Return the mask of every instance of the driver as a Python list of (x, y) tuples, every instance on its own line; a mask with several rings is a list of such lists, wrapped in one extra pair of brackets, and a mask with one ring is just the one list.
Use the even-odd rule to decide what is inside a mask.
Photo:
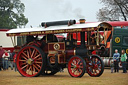
[(96, 44), (96, 39), (95, 34), (93, 34), (90, 36), (91, 40), (91, 44), (94, 45)]
[[(53, 34), (47, 34), (47, 41), (50, 42), (58, 42), (57, 37)], [(43, 41), (41, 40), (45, 41), (46, 40), (46, 36), (45, 36), (40, 40)]]
[(37, 39), (38, 36), (34, 37), (33, 35), (30, 35), (26, 37), (26, 41), (28, 45), (29, 42), (31, 42)]

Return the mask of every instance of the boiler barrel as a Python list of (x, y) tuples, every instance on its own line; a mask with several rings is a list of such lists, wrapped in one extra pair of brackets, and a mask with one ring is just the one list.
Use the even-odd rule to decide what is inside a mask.
[(76, 24), (76, 21), (74, 20), (64, 20), (66, 21), (61, 21), (49, 22), (42, 22), (41, 25), (42, 27), (46, 27), (59, 25), (71, 25)]
[(86, 57), (87, 55), (87, 49), (85, 48), (76, 48), (76, 55), (82, 56)]

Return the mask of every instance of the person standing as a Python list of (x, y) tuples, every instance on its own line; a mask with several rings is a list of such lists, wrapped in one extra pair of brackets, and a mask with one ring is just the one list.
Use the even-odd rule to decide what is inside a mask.
[(119, 67), (118, 62), (119, 64), (120, 52), (119, 54), (117, 49), (115, 49), (115, 53), (113, 55), (114, 67), (115, 72), (119, 72)]
[(124, 49), (123, 51), (122, 49), (121, 61), (122, 63), (123, 73), (127, 73), (126, 66), (126, 62), (127, 56)]
[(1, 72), (2, 64), (2, 57), (4, 53), (4, 48), (3, 50), (2, 46), (0, 46), (0, 70)]
[(11, 52), (9, 51), (11, 50), (8, 51), (9, 55), (9, 60), (8, 58), (9, 65), (11, 68), (12, 71), (13, 69), (13, 57)]
[(3, 69), (6, 70), (7, 70), (9, 66), (8, 65), (9, 54), (6, 50), (2, 57), (3, 59)]
[(111, 68), (111, 73), (113, 73), (114, 65), (114, 63), (112, 59), (110, 66)]
[[(13, 58), (15, 54), (15, 50), (14, 50), (11, 55), (11, 62), (13, 67), (14, 67), (14, 63), (13, 60), (14, 62)], [(12, 70), (13, 70), (13, 69), (12, 68)]]
[(16, 60), (16, 55), (17, 57), (16, 53), (13, 57), (14, 66), (15, 70), (15, 73), (17, 71)]

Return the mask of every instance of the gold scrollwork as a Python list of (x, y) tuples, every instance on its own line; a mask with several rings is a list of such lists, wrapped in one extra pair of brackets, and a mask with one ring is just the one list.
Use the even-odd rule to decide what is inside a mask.
[(115, 40), (116, 43), (119, 43), (120, 42), (120, 38), (118, 37), (116, 37)]
[(128, 49), (126, 49), (126, 53), (128, 54)]
[(60, 49), (60, 45), (57, 43), (56, 42), (53, 46), (55, 50), (59, 50)]

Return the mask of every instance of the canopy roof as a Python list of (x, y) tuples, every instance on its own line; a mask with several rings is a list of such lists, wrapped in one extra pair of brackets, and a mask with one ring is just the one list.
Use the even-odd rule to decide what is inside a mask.
[(128, 21), (110, 21), (112, 22), (108, 21), (107, 23), (111, 24), (113, 26), (128, 26)]
[(66, 25), (55, 26), (51, 26), (46, 28), (43, 27), (37, 28), (38, 27), (34, 28), (30, 28), (16, 29), (12, 29), (7, 32), (6, 31), (7, 36), (21, 36), (36, 35), (50, 34), (65, 33), (79, 32), (86, 31), (91, 31), (98, 30), (102, 31), (107, 28), (108, 30), (112, 30), (112, 26), (108, 23), (104, 22), (94, 22), (96, 23), (91, 23), (79, 24), (75, 24), (70, 26)]

